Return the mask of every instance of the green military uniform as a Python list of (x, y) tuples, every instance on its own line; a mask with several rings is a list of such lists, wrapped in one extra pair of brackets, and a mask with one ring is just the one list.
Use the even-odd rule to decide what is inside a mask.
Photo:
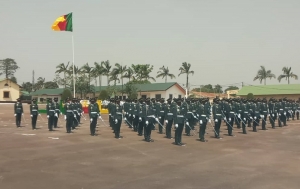
[(264, 99), (260, 104), (260, 111), (262, 122), (262, 130), (267, 130), (266, 127), (268, 113), (268, 109), (266, 100)]
[(23, 114), (23, 108), (20, 98), (18, 98), (17, 101), (14, 106), (14, 115), (16, 118), (16, 124), (17, 128), (19, 128), (21, 124), (21, 117)]
[(115, 107), (112, 112), (112, 115), (114, 119), (114, 128), (115, 138), (119, 139), (123, 138), (120, 135), (120, 129), (122, 121), (123, 109), (121, 105), (120, 107), (120, 101), (119, 98), (116, 102)]
[(60, 110), (60, 106), (58, 102), (58, 98), (54, 98), (54, 103), (53, 104), (55, 112), (54, 116), (53, 125), (54, 123), (54, 128), (57, 128), (58, 118), (59, 120), (59, 115), (61, 114)]
[(36, 101), (37, 100), (33, 99), (31, 104), (30, 107), (31, 121), (32, 125), (32, 129), (35, 130), (36, 128), (37, 116), (39, 115), (38, 108), (38, 104), (37, 106)]
[(48, 103), (47, 103), (46, 107), (48, 122), (48, 129), (49, 131), (53, 131), (54, 119), (55, 110), (54, 105), (52, 101), (52, 99), (48, 99)]
[(174, 118), (175, 132), (175, 145), (183, 146), (186, 144), (182, 143), (181, 137), (182, 139), (182, 133), (185, 121), (186, 121), (187, 107), (186, 105), (182, 105), (181, 102), (183, 100), (179, 99), (176, 99), (177, 103), (175, 106), (175, 104), (173, 105), (176, 110), (175, 112), (174, 110)]
[(222, 105), (218, 104), (220, 103), (219, 99), (214, 99), (214, 102), (212, 110), (213, 117), (215, 125), (214, 127), (215, 129), (215, 137), (219, 139), (221, 139), (219, 132), (220, 134), (220, 128), (223, 115), (222, 113), (223, 109), (222, 111)]
[(96, 136), (96, 129), (98, 115), (100, 119), (101, 117), (98, 105), (95, 103), (95, 99), (93, 97), (91, 100), (90, 98), (90, 103), (88, 108), (89, 112), (90, 124), (90, 130), (91, 136)]
[(67, 133), (71, 133), (71, 129), (73, 125), (74, 114), (73, 111), (73, 105), (70, 100), (71, 99), (67, 99), (67, 101), (64, 106), (65, 113), (66, 127)]

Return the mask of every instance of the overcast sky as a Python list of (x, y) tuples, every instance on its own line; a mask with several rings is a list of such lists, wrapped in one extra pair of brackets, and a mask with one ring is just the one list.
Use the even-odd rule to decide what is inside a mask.
[[(240, 86), (242, 81), (246, 84), (260, 84), (252, 81), (259, 67), (263, 65), (277, 76), (282, 73), (282, 66), (291, 66), (294, 73), (300, 75), (300, 0), (294, 0), (175, 0), (86, 0), (82, 1), (68, 0), (53, 0), (49, 1), (35, 0), (0, 0), (0, 59), (13, 58), (21, 68), (15, 73), (19, 83), (32, 80), (32, 70), (35, 69), (35, 78), (41, 76), (49, 80), (53, 80), (56, 65), (63, 62), (72, 61), (72, 32), (56, 32), (51, 30), (51, 26), (57, 17), (73, 11), (73, 23), (75, 46), (75, 65), (81, 66), (86, 63), (92, 64), (96, 61), (110, 60), (113, 64), (117, 62), (124, 65), (139, 64), (154, 64), (154, 70), (152, 74), (155, 78), (157, 70), (163, 65), (168, 66), (173, 74), (177, 76), (182, 62), (190, 62), (196, 75), (190, 77), (190, 85), (216, 84), (225, 85), (236, 84)], [(178, 83), (185, 83), (185, 75), (175, 78)], [(278, 84), (277, 80), (267, 80), (267, 84)], [(291, 80), (292, 84), (300, 81)], [(160, 78), (156, 82), (164, 82)], [(287, 83), (284, 79), (281, 83)], [(103, 84), (107, 83), (104, 78)]]

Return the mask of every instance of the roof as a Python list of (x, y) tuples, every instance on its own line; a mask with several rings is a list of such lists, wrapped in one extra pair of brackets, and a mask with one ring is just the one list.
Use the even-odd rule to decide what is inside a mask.
[[(138, 91), (144, 92), (157, 91), (165, 91), (175, 85), (181, 89), (185, 94), (185, 90), (176, 82), (169, 82), (167, 83), (160, 83), (142, 84), (132, 84), (136, 87)], [(103, 86), (99, 87), (95, 87), (95, 91), (98, 92), (102, 90), (108, 89), (107, 88), (107, 86)], [(115, 87), (119, 89), (123, 88), (122, 87), (122, 85), (116, 85)], [(110, 86), (113, 87), (113, 86), (114, 85)]]
[(191, 91), (191, 93), (197, 96), (202, 97), (215, 98), (217, 96), (222, 97), (220, 98), (227, 97), (227, 94), (219, 93), (214, 93), (200, 92)]
[(248, 93), (252, 93), (254, 95), (283, 95), (296, 94), (300, 94), (300, 84), (283, 84), (279, 85), (269, 85), (251, 86), (245, 86), (241, 88), (237, 95), (240, 96), (244, 96), (248, 94)]
[(65, 88), (58, 88), (56, 89), (41, 89), (31, 93), (32, 96), (45, 95), (61, 95), (63, 93), (64, 89)]
[(10, 82), (15, 84), (19, 86), (21, 88), (23, 87), (17, 83), (13, 82), (12, 80), (8, 78), (3, 78), (5, 79), (0, 79), (0, 82), (5, 81), (10, 81)]

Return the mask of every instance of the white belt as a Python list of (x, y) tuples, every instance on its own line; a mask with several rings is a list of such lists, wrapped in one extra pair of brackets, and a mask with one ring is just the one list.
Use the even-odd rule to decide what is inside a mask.
[(67, 112), (74, 112), (71, 110), (67, 110)]
[(221, 114), (217, 114), (215, 115), (221, 116)]
[(164, 111), (159, 111), (162, 113), (164, 113)]
[(193, 113), (191, 112), (186, 112), (191, 114)]
[(203, 114), (201, 116), (205, 117), (207, 116)]
[(249, 113), (245, 111), (244, 113)]
[(166, 115), (173, 115), (173, 113), (169, 113)]
[(146, 117), (151, 117), (155, 118), (155, 116), (154, 115), (150, 115)]
[(53, 110), (48, 110), (51, 111), (55, 111)]
[(97, 114), (97, 112), (91, 112), (91, 114)]
[(278, 110), (282, 110), (284, 109), (280, 109)]
[(231, 111), (230, 111), (230, 113), (235, 113)]
[(75, 111), (77, 112), (77, 110), (72, 110)]
[(177, 115), (177, 117), (185, 117), (182, 115)]
[(117, 112), (117, 114), (121, 114), (122, 116), (122, 113), (121, 112)]
[(58, 110), (60, 109), (56, 109), (54, 110)]
[(36, 110), (31, 110), (34, 111), (38, 111)]

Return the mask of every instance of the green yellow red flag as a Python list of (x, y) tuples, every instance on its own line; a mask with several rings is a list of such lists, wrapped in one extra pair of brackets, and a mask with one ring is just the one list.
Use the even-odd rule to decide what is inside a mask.
[(69, 14), (61, 16), (55, 20), (55, 21), (52, 26), (52, 30), (57, 31), (71, 31), (71, 32), (73, 31), (72, 22), (72, 13), (69, 13)]

